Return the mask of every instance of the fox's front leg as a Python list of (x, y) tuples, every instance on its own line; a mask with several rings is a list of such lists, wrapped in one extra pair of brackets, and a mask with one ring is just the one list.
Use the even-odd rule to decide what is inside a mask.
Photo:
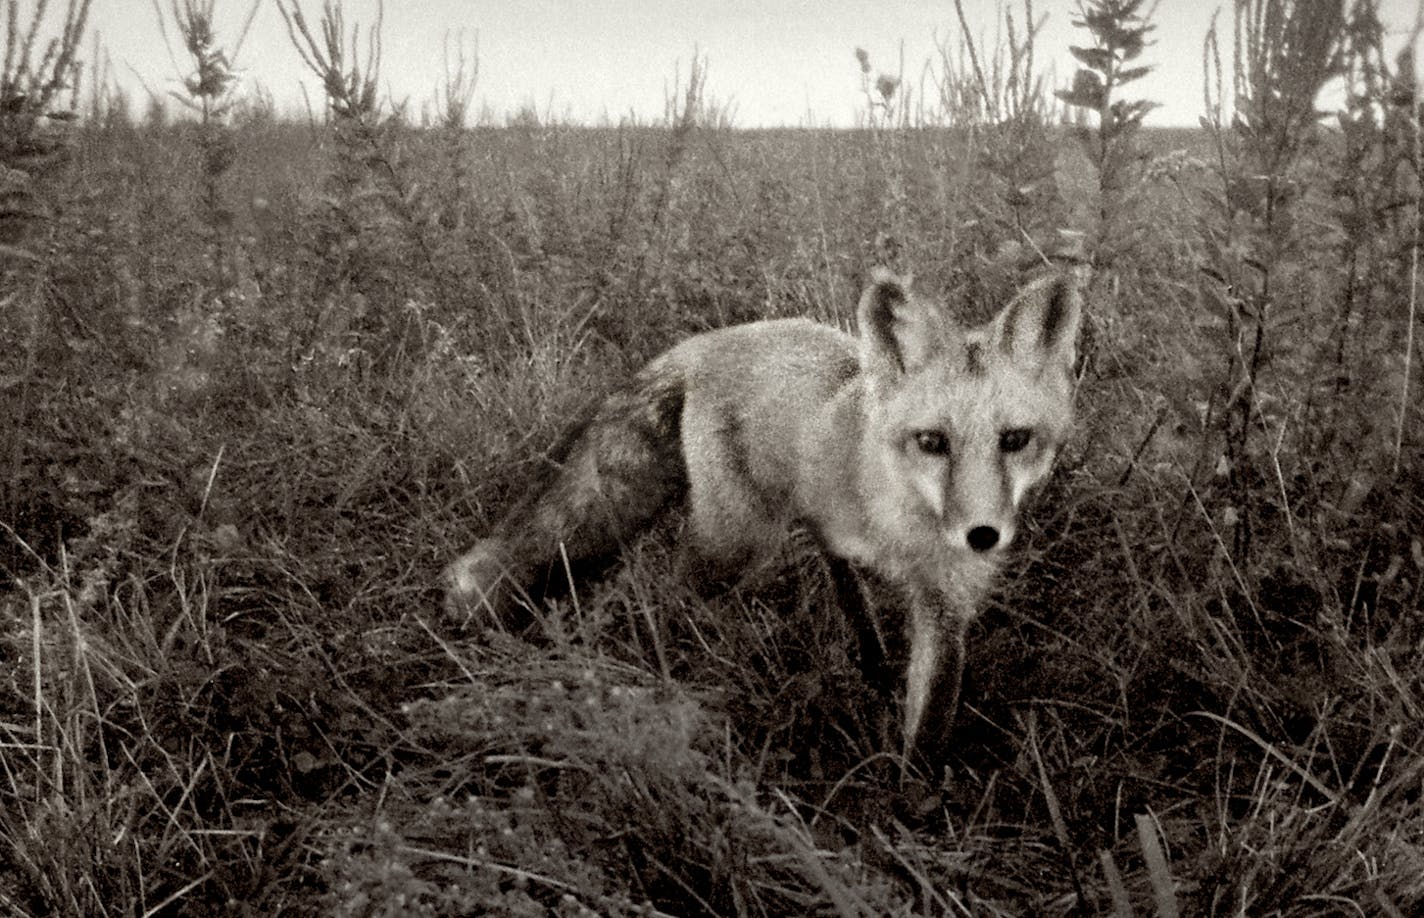
[(904, 737), (906, 756), (927, 755), (932, 759), (940, 753), (943, 741), (956, 716), (965, 667), (965, 633), (975, 610), (957, 608), (952, 600), (937, 591), (920, 589), (911, 589), (908, 620), (909, 638), (909, 661), (906, 674)]
[[(856, 635), (861, 673), (868, 684), (889, 699), (893, 697), (896, 680), (895, 674), (889, 663), (891, 649), (881, 626), (880, 604), (886, 599), (864, 581), (862, 571), (850, 562), (828, 553), (826, 559), (838, 605), (847, 617)], [(877, 584), (882, 592), (885, 584)]]

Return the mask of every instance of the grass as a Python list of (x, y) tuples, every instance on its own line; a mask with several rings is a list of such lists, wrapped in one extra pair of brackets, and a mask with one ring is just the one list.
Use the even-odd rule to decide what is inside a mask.
[[(872, 127), (862, 131), (726, 131), (691, 91), (671, 104), (668, 124), (596, 129), (554, 124), (424, 131), (365, 109), (361, 129), (300, 126), (236, 108), (222, 117), (230, 163), (214, 174), (194, 124), (131, 126), (122, 117), (76, 126), (67, 161), (31, 186), (52, 203), (34, 259), (5, 254), (4, 333), (27, 348), (0, 356), (6, 450), (0, 569), (0, 914), (452, 914), (577, 915), (1414, 914), (1424, 902), (1423, 508), (1418, 390), (1405, 376), (1413, 246), (1414, 101), (1344, 135), (1290, 136), (1291, 157), (1272, 161), (1266, 140), (1142, 128), (1134, 188), (1103, 208), (1100, 177), (1071, 132), (1048, 126)], [(972, 320), (984, 319), (1066, 228), (1086, 232), (1111, 213), (1091, 297), (1078, 433), (1030, 518), (1000, 591), (973, 628), (956, 742), (940, 773), (900, 782), (893, 714), (861, 677), (825, 565), (798, 539), (743, 592), (704, 600), (672, 576), (676, 521), (630, 550), (610, 576), (545, 609), (541, 639), (456, 634), (442, 618), (437, 572), (514, 498), (570, 418), (653, 354), (691, 332), (763, 316), (808, 315), (845, 326), (870, 265), (891, 260)], [(1358, 83), (1398, 91), (1404, 78), (1379, 56)]]

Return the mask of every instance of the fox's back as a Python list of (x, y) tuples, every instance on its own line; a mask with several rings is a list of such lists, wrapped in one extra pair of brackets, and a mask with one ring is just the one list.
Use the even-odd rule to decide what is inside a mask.
[(800, 451), (804, 432), (861, 373), (855, 338), (833, 327), (804, 319), (758, 321), (708, 332), (685, 341), (658, 359), (684, 378), (683, 446), (694, 482), (703, 477), (734, 475), (750, 488), (767, 504), (786, 502), (806, 462)]
[(668, 351), (659, 361), (669, 361), (684, 374), (688, 393), (699, 392), (719, 401), (735, 399), (750, 410), (782, 410), (779, 406), (787, 402), (801, 410), (827, 398), (860, 371), (855, 338), (835, 327), (805, 319), (779, 319), (758, 321), (711, 331), (690, 338)]

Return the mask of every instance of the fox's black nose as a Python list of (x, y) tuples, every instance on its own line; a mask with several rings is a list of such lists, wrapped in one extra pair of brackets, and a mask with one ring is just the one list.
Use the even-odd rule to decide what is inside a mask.
[(1000, 536), (998, 530), (993, 527), (980, 525), (969, 530), (966, 538), (971, 549), (980, 553), (989, 551), (998, 544)]

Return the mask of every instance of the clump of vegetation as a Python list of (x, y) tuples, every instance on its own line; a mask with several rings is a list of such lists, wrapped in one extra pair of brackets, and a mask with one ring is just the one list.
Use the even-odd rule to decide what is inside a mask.
[[(216, 267), (233, 242), (229, 233), (233, 216), (225, 202), (222, 183), (235, 158), (234, 137), (228, 122), (236, 104), (232, 89), (238, 78), (235, 62), (258, 9), (255, 2), (249, 9), (230, 53), (219, 43), (215, 18), (215, 0), (184, 0), (182, 7), (173, 0), (167, 18), (154, 0), (156, 15), (166, 43), (168, 39), (166, 21), (170, 16), (191, 62), (192, 71), (183, 77), (183, 93), (173, 91), (169, 95), (197, 116), (197, 144), (201, 154), (201, 193), (210, 257)], [(222, 285), (222, 271), (218, 269), (217, 284)]]
[(68, 136), (64, 128), (75, 120), (83, 64), (78, 56), (90, 7), (88, 0), (66, 3), (58, 36), (44, 38), (48, 23), (46, 4), (37, 5), (29, 17), (23, 17), (19, 2), (5, 3), (5, 55), (0, 74), (0, 163), (5, 167), (6, 233), (6, 259), (37, 254), (14, 243), (39, 215), (26, 212), (17, 205), (34, 201), (34, 196), (25, 193), (28, 182), (57, 165), (66, 156)]
[(1006, 240), (1038, 245), (1061, 226), (1062, 213), (1047, 128), (1050, 119), (1041, 77), (1035, 66), (1036, 39), (1043, 21), (1035, 18), (1031, 0), (1025, 0), (1022, 23), (1017, 22), (1011, 7), (1004, 7), (1004, 41), (992, 56), (992, 66), (986, 67), (985, 55), (978, 50), (962, 2), (956, 1), (955, 7), (971, 69), (969, 76), (981, 102), (984, 121), (978, 125), (981, 167), (997, 179), (996, 187), (1009, 215)]
[(44, 3), (24, 17), (19, 2), (3, 4), (5, 53), (0, 73), (0, 304), (0, 337), (9, 344), (0, 355), (0, 424), (8, 433), (0, 450), (5, 468), (0, 477), (0, 516), (13, 530), (0, 535), (0, 586), (7, 584), (4, 569), (20, 563), (24, 553), (18, 534), (53, 549), (56, 532), (37, 532), (55, 509), (44, 493), (43, 447), (26, 437), (47, 401), (45, 394), (48, 358), (61, 337), (53, 313), (47, 277), (55, 200), (58, 194), (56, 174), (71, 151), (70, 128), (75, 121), (82, 66), (78, 56), (90, 4), (87, 0), (65, 3), (58, 35), (47, 38), (51, 26)]
[[(0, 101), (7, 182), (0, 320), (0, 456), (0, 912), (22, 914), (469, 914), (573, 915), (1002, 914), (1416, 913), (1424, 904), (1424, 678), (1415, 662), (1424, 636), (1424, 459), (1415, 349), (1421, 108), (1411, 54), (1387, 55), (1380, 4), (1239, 0), (1221, 20), (1239, 54), (1206, 45), (1207, 125), (1199, 132), (1141, 124), (1149, 102), (1122, 102), (1152, 27), (1147, 4), (1085, 3), (1082, 72), (1063, 100), (1098, 113), (1087, 132), (1056, 127), (1034, 6), (1006, 12), (998, 45), (975, 40), (967, 15), (913, 95), (862, 60), (866, 131), (733, 132), (705, 59), (672, 79), (662, 120), (587, 129), (530, 109), (503, 128), (467, 124), (478, 62), (453, 53), (427, 130), (380, 94), (380, 28), (353, 27), (333, 2), (312, 20), (284, 1), (294, 51), (322, 81), (324, 98), (309, 124), (285, 123), (241, 85), (205, 2), (166, 7), (190, 56), (176, 117), (70, 119), (86, 4), (11, 4)], [(536, 475), (569, 417), (675, 338), (740, 319), (801, 314), (849, 325), (863, 270), (895, 261), (972, 321), (989, 315), (1024, 272), (1066, 257), (1059, 230), (1088, 231), (1095, 341), (1079, 382), (1081, 429), (1022, 534), (1002, 590), (971, 631), (956, 742), (936, 772), (902, 785), (894, 711), (856, 668), (854, 638), (810, 540), (793, 539), (775, 570), (720, 597), (696, 597), (673, 572), (669, 532), (630, 545), (611, 574), (541, 608), (543, 640), (448, 633), (441, 623), (438, 571)], [(1340, 112), (1322, 112), (1322, 84), (1345, 86)]]
[(1092, 47), (1073, 46), (1069, 49), (1081, 66), (1074, 75), (1071, 88), (1055, 93), (1062, 102), (1096, 114), (1097, 130), (1079, 126), (1075, 131), (1098, 175), (1098, 237), (1090, 247), (1099, 268), (1104, 257), (1131, 250), (1129, 234), (1118, 225), (1126, 194), (1137, 186), (1141, 177), (1134, 169), (1141, 161), (1136, 141), (1144, 118), (1157, 104), (1149, 100), (1123, 100), (1117, 94), (1121, 88), (1147, 75), (1152, 67), (1135, 63), (1146, 49), (1153, 26), (1146, 20), (1142, 8), (1146, 0), (1092, 0), (1082, 5), (1074, 26), (1087, 30), (1094, 40)]
[(398, 286), (402, 265), (417, 259), (433, 274), (439, 270), (408, 191), (410, 180), (398, 163), (402, 112), (383, 113), (379, 93), (384, 5), (379, 6), (377, 20), (367, 28), (362, 56), (360, 25), (353, 25), (348, 36), (342, 5), (326, 2), (314, 30), (296, 1), (278, 4), (294, 48), (324, 90), (323, 111), (327, 117), (334, 155), (324, 184), (325, 199), (315, 219), (316, 234), (313, 265), (320, 273), (316, 287), (330, 294), (328, 306), (314, 321), (313, 332), (321, 338), (346, 345), (337, 352), (349, 358), (384, 359), (376, 352), (404, 348), (409, 327), (400, 305), (413, 291)]
[[(1302, 210), (1309, 205), (1303, 170), (1320, 149), (1319, 129), (1324, 115), (1315, 104), (1326, 82), (1341, 73), (1344, 3), (1298, 4), (1284, 0), (1243, 0), (1235, 5), (1231, 106), (1226, 107), (1214, 29), (1208, 36), (1208, 128), (1215, 143), (1218, 187), (1207, 194), (1209, 208), (1200, 221), (1208, 280), (1203, 286), (1203, 303), (1220, 318), (1227, 361), (1221, 402), (1214, 407), (1225, 426), (1226, 463), (1232, 498), (1225, 520), (1235, 558), (1246, 566), (1260, 520), (1261, 478), (1267, 461), (1283, 476), (1278, 460), (1289, 420), (1265, 414), (1263, 372), (1287, 368), (1277, 354), (1276, 330), (1284, 323), (1303, 320), (1311, 305), (1291, 287), (1304, 280), (1303, 269), (1314, 235), (1302, 226)], [(1275, 456), (1269, 459), (1256, 449), (1258, 432), (1274, 443)], [(1312, 379), (1296, 377), (1290, 381), (1310, 388)]]
[(902, 60), (899, 74), (876, 72), (873, 81), (871, 76), (873, 71), (868, 52), (864, 48), (856, 47), (855, 55), (861, 74), (861, 91), (866, 103), (865, 114), (867, 125), (876, 130), (908, 126), (910, 107), (908, 101), (909, 89), (901, 90), (904, 83)]
[(471, 161), (475, 151), (468, 132), (470, 109), (478, 81), (479, 63), (477, 46), (467, 52), (462, 34), (456, 38), (455, 59), (451, 59), (450, 36), (447, 32), (444, 44), (442, 82), (436, 88), (437, 129), (442, 136), (447, 159), (444, 165), (446, 172), (440, 184), (453, 192), (447, 208), (441, 211), (437, 218), (446, 228), (461, 229), (475, 217), (469, 211), (473, 191)]

